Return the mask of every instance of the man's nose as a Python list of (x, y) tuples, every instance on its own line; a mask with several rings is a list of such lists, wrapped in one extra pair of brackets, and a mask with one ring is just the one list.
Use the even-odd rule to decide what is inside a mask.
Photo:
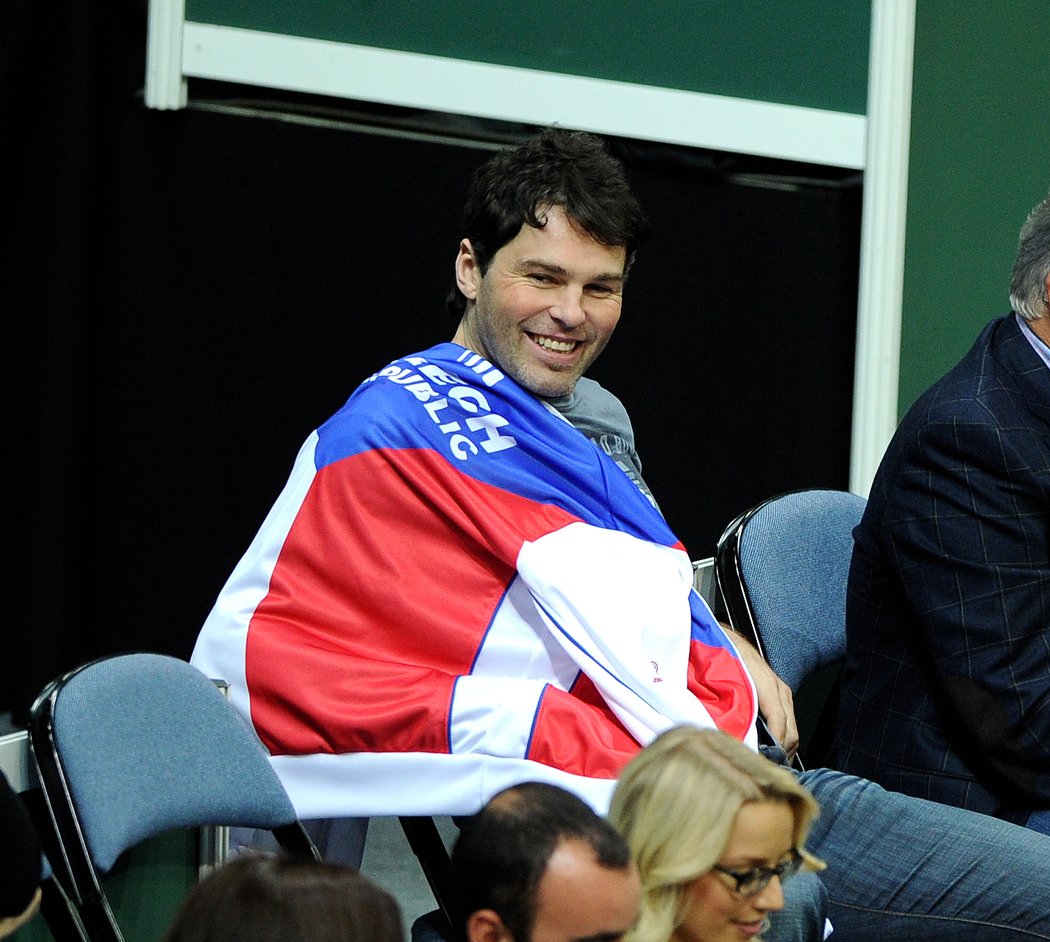
[(550, 312), (553, 318), (560, 324), (570, 328), (578, 325), (584, 322), (586, 318), (586, 312), (583, 305), (584, 298), (582, 290), (577, 287), (565, 286), (559, 292), (554, 304), (550, 307)]

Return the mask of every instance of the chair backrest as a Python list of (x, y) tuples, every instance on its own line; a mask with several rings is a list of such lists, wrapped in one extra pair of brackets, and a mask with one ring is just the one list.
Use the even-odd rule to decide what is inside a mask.
[(695, 589), (709, 606), (713, 607), (715, 603), (715, 561), (713, 557), (707, 557), (692, 562), (694, 576), (693, 583)]
[(127, 654), (93, 661), (55, 680), (40, 694), (30, 711), (30, 745), (62, 858), (62, 868), (70, 883), (69, 891), (93, 939), (121, 939), (100, 882), (124, 851), (150, 837), (170, 830), (220, 824), (271, 829), (282, 846), (291, 853), (318, 856), (259, 741), (212, 681), (184, 661), (156, 654)]
[(845, 655), (845, 605), (847, 580), (853, 546), (852, 530), (859, 522), (867, 502), (864, 498), (844, 491), (812, 489), (776, 496), (743, 513), (728, 526), (717, 544), (716, 567), (719, 588), (732, 626), (754, 642), (773, 669), (797, 694), (805, 679), (830, 664), (836, 671)]

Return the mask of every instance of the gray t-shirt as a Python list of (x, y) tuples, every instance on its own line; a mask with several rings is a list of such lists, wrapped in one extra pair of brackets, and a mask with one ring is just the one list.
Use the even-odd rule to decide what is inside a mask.
[(640, 459), (636, 451), (633, 430), (628, 413), (619, 399), (595, 381), (584, 377), (578, 381), (573, 393), (547, 401), (575, 427), (608, 454), (646, 496), (654, 506), (658, 506), (642, 476)]

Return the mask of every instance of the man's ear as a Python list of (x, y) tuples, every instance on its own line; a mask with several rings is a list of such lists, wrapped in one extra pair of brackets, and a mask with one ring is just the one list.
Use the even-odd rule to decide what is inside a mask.
[(459, 289), (466, 298), (471, 301), (476, 300), (482, 274), (469, 239), (463, 239), (460, 244), (455, 263), (456, 282)]
[(467, 942), (515, 942), (498, 914), (493, 909), (481, 909), (473, 913), (468, 917), (466, 925), (466, 934)]

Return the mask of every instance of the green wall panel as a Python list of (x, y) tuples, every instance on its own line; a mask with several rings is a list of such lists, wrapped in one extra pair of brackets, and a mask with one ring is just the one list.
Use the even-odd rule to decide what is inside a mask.
[(917, 9), (905, 265), (899, 409), (901, 415), (917, 396), (960, 358), (985, 322), (1009, 310), (1008, 283), (1019, 229), (1028, 211), (1048, 193), (1050, 175), (1050, 0), (918, 0)]
[(359, 0), (295, 3), (284, 0), (186, 0), (187, 21), (237, 27), (497, 64), (861, 114), (865, 114), (871, 0), (793, 0), (789, 4), (764, 0), (576, 0), (564, 3), (536, 0), (491, 0), (483, 5), (465, 0)]
[[(104, 882), (107, 895), (125, 937), (132, 942), (159, 942), (169, 927), (182, 901), (197, 881), (197, 837), (195, 831), (175, 831), (163, 834), (142, 843), (122, 856)], [(38, 915), (10, 937), (10, 942), (54, 942), (43, 916)]]

